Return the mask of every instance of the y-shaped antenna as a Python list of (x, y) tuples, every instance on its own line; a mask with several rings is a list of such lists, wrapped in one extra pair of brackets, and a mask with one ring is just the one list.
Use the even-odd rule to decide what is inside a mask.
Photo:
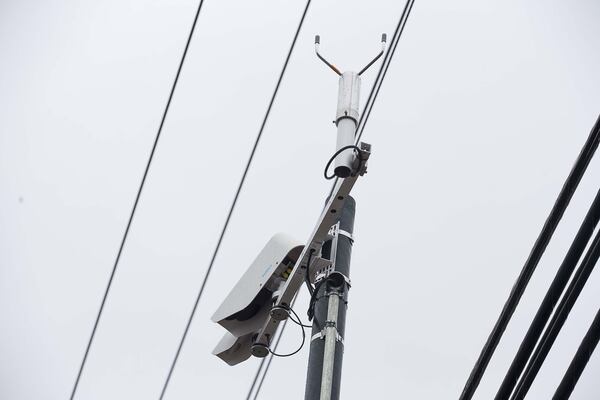
[(382, 34), (381, 41), (382, 45), (381, 50), (360, 72), (348, 71), (342, 73), (338, 68), (328, 61), (319, 53), (320, 38), (319, 34), (315, 36), (315, 50), (317, 57), (321, 60), (340, 77), (339, 79), (338, 102), (335, 123), (337, 127), (337, 134), (336, 151), (332, 157), (328, 165), (334, 162), (334, 175), (328, 175), (326, 170), (325, 175), (326, 179), (331, 179), (337, 176), (339, 178), (346, 178), (350, 176), (354, 176), (362, 163), (362, 160), (357, 160), (355, 153), (359, 148), (354, 144), (356, 131), (359, 118), (359, 104), (361, 75), (384, 54), (386, 45), (386, 34)]
[(374, 63), (384, 54), (386, 47), (386, 43), (387, 35), (383, 32), (381, 39), (381, 51), (377, 54), (375, 58), (370, 61), (357, 75), (361, 75)]
[(319, 53), (320, 37), (321, 36), (317, 35), (315, 37), (315, 50), (317, 57), (321, 60), (329, 67), (338, 75), (342, 75), (342, 74), (334, 65), (329, 62)]
[[(315, 50), (317, 57), (321, 60), (338, 75), (342, 75), (339, 69), (334, 65), (325, 59), (319, 52), (320, 40), (320, 36), (316, 34), (315, 39)], [(363, 73), (384, 54), (386, 46), (387, 35), (384, 33), (381, 38), (382, 47), (381, 50), (374, 59), (373, 59), (357, 74), (360, 75)]]

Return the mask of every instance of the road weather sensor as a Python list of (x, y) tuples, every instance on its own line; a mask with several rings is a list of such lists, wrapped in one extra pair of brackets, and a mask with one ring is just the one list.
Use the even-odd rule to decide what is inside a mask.
[(234, 365), (246, 360), (251, 355), (252, 339), (263, 326), (267, 320), (272, 307), (273, 298), (288, 278), (303, 248), (301, 244), (285, 234), (279, 233), (271, 238), (214, 314), (211, 320), (221, 325), (228, 331), (216, 347), (213, 353), (229, 364)]
[[(212, 320), (222, 326), (228, 331), (212, 352), (230, 365), (235, 365), (246, 360), (251, 356), (266, 357), (271, 350), (272, 342), (280, 322), (290, 317), (292, 301), (305, 281), (309, 282), (309, 288), (316, 281), (331, 280), (336, 276), (344, 281), (347, 277), (335, 270), (335, 257), (322, 258), (321, 250), (325, 242), (333, 239), (339, 234), (350, 235), (339, 229), (340, 216), (352, 189), (357, 180), (366, 173), (367, 163), (371, 153), (371, 146), (355, 138), (359, 119), (360, 75), (384, 54), (386, 39), (385, 33), (381, 40), (381, 51), (359, 72), (342, 72), (319, 53), (320, 37), (315, 37), (315, 51), (318, 57), (339, 76), (339, 88), (335, 122), (337, 129), (336, 150), (326, 167), (325, 178), (336, 179), (315, 226), (305, 245), (283, 234), (276, 234), (265, 246), (214, 314)], [(338, 338), (330, 330), (336, 331), (337, 315), (319, 337)], [(327, 169), (332, 163), (334, 172), (331, 176), (327, 175)], [(328, 342), (326, 354), (333, 354), (331, 348), (332, 344)], [(332, 343), (335, 347), (336, 338)]]

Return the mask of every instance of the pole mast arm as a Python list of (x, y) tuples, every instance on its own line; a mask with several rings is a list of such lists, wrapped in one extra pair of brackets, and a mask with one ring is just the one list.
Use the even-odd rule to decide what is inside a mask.
[[(347, 178), (338, 179), (334, 185), (334, 189), (328, 199), (315, 227), (282, 290), (274, 305), (266, 322), (253, 341), (252, 354), (258, 357), (265, 357), (269, 353), (268, 349), (279, 323), (289, 317), (288, 310), (292, 300), (304, 282), (307, 268), (312, 267), (307, 264), (311, 249), (314, 254), (319, 254), (324, 242), (328, 239), (328, 233), (331, 227), (336, 224), (339, 219), (346, 198), (350, 193), (357, 179), (366, 172), (366, 163), (370, 155), (370, 145), (362, 142), (359, 144), (360, 156), (355, 159), (357, 166), (356, 173)], [(312, 256), (310, 265), (315, 265), (319, 262), (319, 258)]]

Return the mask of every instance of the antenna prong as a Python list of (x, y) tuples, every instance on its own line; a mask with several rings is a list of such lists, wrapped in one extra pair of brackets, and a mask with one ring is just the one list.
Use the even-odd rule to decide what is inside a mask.
[(381, 38), (381, 42), (382, 46), (381, 50), (375, 57), (357, 74), (360, 75), (363, 73), (372, 65), (384, 54), (386, 48), (387, 34), (383, 33)]
[(338, 68), (333, 65), (333, 64), (329, 62), (319, 53), (320, 37), (321, 36), (317, 35), (315, 37), (315, 52), (318, 58), (322, 61), (338, 75), (342, 75)]

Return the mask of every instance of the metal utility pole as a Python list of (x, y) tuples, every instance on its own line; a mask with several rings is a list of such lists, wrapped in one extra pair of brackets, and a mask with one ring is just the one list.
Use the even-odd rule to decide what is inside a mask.
[(322, 250), (322, 257), (333, 261), (335, 269), (328, 277), (317, 283), (314, 296), (316, 300), (314, 307), (314, 312), (305, 396), (305, 400), (326, 399), (339, 399), (343, 356), (346, 313), (350, 284), (349, 279), (351, 252), (353, 241), (352, 237), (355, 211), (355, 200), (349, 196), (345, 201), (340, 220), (332, 229), (333, 239), (325, 243)]
[[(330, 267), (322, 271), (316, 271), (314, 278), (315, 288), (311, 298), (311, 312), (314, 317), (313, 321), (305, 396), (305, 400), (339, 400), (340, 392), (346, 314), (350, 284), (349, 275), (356, 201), (350, 196), (346, 196), (339, 219), (329, 232), (331, 239), (325, 242), (321, 251), (321, 259), (330, 260)], [(315, 49), (317, 56), (339, 76), (339, 86), (336, 116), (337, 135), (336, 152), (334, 156), (334, 177), (343, 178), (351, 176), (355, 157), (354, 153), (361, 150), (355, 145), (355, 135), (359, 119), (360, 75), (370, 67), (384, 53), (386, 38), (385, 33), (382, 37), (382, 48), (379, 54), (365, 67), (359, 72), (342, 72), (319, 53), (320, 37), (315, 37)]]
[[(355, 209), (355, 200), (349, 195), (357, 180), (366, 173), (371, 146), (355, 139), (359, 116), (360, 75), (384, 54), (386, 37), (384, 33), (382, 37), (382, 48), (378, 55), (359, 72), (341, 72), (318, 53), (319, 37), (315, 38), (316, 55), (339, 76), (339, 92), (336, 116), (337, 136), (336, 150), (327, 165), (325, 175), (329, 179), (336, 179), (315, 226), (304, 246), (283, 234), (275, 234), (249, 267), (212, 317), (213, 321), (223, 326), (228, 331), (212, 352), (230, 365), (235, 365), (247, 360), (250, 356), (265, 357), (270, 353), (277, 356), (289, 356), (274, 353), (271, 346), (280, 322), (297, 315), (293, 309), (293, 300), (305, 281), (312, 295), (308, 313), (315, 316), (312, 330), (306, 400), (339, 400), (347, 301), (350, 285), (349, 272)], [(327, 168), (334, 163), (334, 174), (328, 177)]]

